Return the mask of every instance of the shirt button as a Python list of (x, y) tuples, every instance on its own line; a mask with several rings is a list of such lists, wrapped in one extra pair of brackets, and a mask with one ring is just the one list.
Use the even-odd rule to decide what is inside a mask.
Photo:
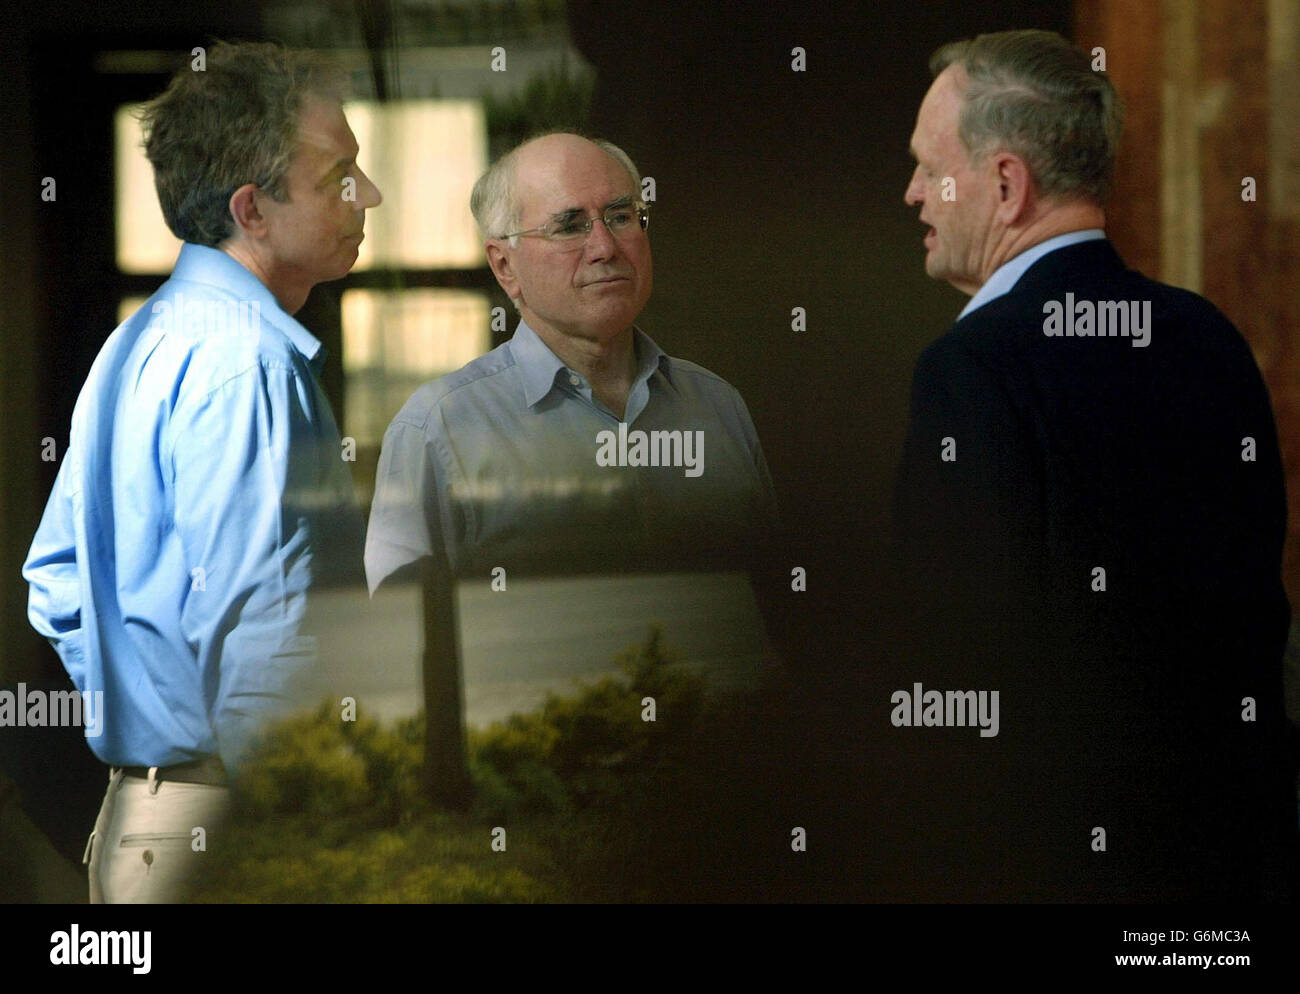
[(580, 385), (581, 381), (578, 375), (570, 374), (569, 380), (571, 384), (576, 387)]

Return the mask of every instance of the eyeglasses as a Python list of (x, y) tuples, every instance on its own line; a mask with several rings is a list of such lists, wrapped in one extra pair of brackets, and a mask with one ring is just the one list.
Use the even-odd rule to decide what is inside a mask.
[(639, 230), (643, 232), (648, 229), (648, 205), (640, 201), (634, 201), (630, 203), (609, 207), (599, 217), (581, 217), (575, 211), (558, 215), (539, 227), (501, 236), (505, 239), (528, 235), (537, 235), (555, 242), (577, 244), (588, 238), (596, 221), (600, 219), (613, 237), (627, 237)]

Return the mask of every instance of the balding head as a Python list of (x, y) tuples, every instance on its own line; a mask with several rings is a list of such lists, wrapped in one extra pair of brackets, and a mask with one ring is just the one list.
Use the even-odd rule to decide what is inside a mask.
[(499, 238), (520, 229), (522, 208), (516, 182), (521, 162), (526, 163), (530, 171), (547, 168), (548, 163), (574, 163), (595, 149), (613, 159), (630, 176), (635, 189), (640, 189), (640, 175), (634, 163), (622, 149), (612, 143), (598, 139), (589, 139), (571, 132), (551, 132), (527, 140), (497, 160), (476, 182), (471, 195), (471, 210), (484, 239)]
[(487, 235), (484, 246), (495, 277), (530, 327), (555, 349), (565, 339), (582, 339), (590, 343), (631, 342), (631, 326), (648, 299), (652, 285), (652, 261), (636, 169), (622, 152), (612, 146), (569, 133), (551, 133), (525, 143), (492, 168), (508, 180), (507, 211), (491, 216), (492, 170), (475, 186), (476, 217)]

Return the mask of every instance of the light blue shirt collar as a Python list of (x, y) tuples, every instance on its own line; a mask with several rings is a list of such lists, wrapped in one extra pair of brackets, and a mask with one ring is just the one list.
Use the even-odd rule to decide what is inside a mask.
[(958, 321), (980, 307), (1009, 292), (1032, 265), (1044, 256), (1055, 250), (1086, 241), (1106, 238), (1104, 230), (1095, 228), (1075, 231), (1056, 236), (1035, 245), (1009, 260), (999, 267), (971, 298), (960, 313)]
[(318, 375), (325, 358), (323, 344), (283, 309), (269, 289), (251, 272), (231, 256), (218, 249), (187, 242), (183, 245), (172, 274), (172, 279), (204, 284), (234, 295), (240, 299), (258, 302), (259, 317), (285, 334), (294, 348), (303, 356)]
[[(531, 407), (548, 395), (560, 374), (572, 372), (525, 321), (521, 320), (510, 343), (511, 353), (519, 369), (524, 388), (524, 402)], [(648, 380), (655, 370), (662, 365), (667, 376), (666, 354), (649, 336), (634, 326), (633, 331), (638, 367), (633, 389), (639, 384)]]

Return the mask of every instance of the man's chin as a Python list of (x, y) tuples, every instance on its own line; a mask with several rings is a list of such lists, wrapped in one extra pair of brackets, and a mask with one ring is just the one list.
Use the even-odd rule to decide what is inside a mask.
[(349, 274), (355, 266), (359, 257), (359, 245), (343, 253), (343, 259), (340, 263), (335, 274), (330, 277), (330, 281), (340, 279)]
[(927, 276), (934, 280), (946, 283), (970, 296), (974, 291), (966, 287), (970, 285), (970, 280), (952, 271), (950, 267), (944, 266), (938, 261), (927, 257), (925, 268)]

